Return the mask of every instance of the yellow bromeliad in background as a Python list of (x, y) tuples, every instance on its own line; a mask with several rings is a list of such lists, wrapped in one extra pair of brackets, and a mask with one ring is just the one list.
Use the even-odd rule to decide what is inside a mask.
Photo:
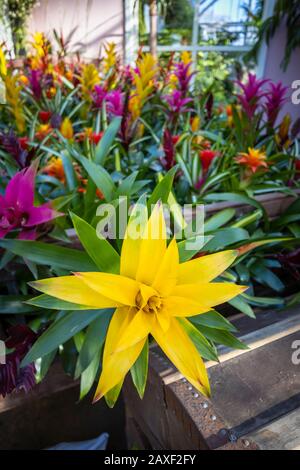
[(167, 356), (192, 385), (206, 396), (210, 395), (209, 381), (204, 364), (194, 344), (186, 332), (186, 327), (191, 323), (185, 318), (210, 311), (213, 306), (226, 302), (244, 291), (245, 287), (229, 283), (210, 282), (228, 268), (236, 258), (237, 252), (232, 250), (201, 257), (180, 264), (177, 244), (174, 238), (167, 247), (166, 225), (161, 204), (156, 204), (148, 221), (146, 205), (139, 232), (142, 236), (137, 237), (132, 235), (137, 220), (130, 216), (120, 258), (120, 274), (100, 272), (78, 272), (73, 275), (41, 280), (30, 283), (34, 288), (53, 297), (75, 304), (87, 309), (116, 308), (108, 329), (103, 357), (103, 367), (96, 393), (95, 400), (100, 399), (116, 386), (122, 383), (126, 375), (141, 353), (150, 333)]
[(149, 53), (141, 55), (143, 56), (137, 60), (137, 71), (133, 72), (134, 81), (134, 88), (131, 94), (129, 104), (129, 108), (132, 115), (133, 120), (137, 119), (140, 115), (143, 107), (145, 103), (154, 90), (154, 80), (157, 73), (158, 69), (155, 58)]
[(25, 120), (23, 112), (23, 105), (21, 97), (21, 87), (19, 84), (19, 79), (18, 75), (13, 75), (7, 66), (4, 52), (2, 48), (0, 48), (0, 79), (3, 81), (5, 90), (5, 96), (0, 101), (6, 102), (9, 106), (10, 111), (15, 120), (17, 128), (20, 133), (23, 133), (25, 129)]

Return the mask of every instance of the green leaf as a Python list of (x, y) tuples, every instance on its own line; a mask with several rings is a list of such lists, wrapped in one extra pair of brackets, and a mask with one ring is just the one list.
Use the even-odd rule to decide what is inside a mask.
[(114, 387), (105, 395), (105, 399), (107, 404), (110, 408), (113, 408), (118, 398), (122, 388), (123, 382), (123, 381), (120, 382)]
[(101, 310), (90, 310), (66, 313), (63, 317), (53, 323), (38, 339), (33, 345), (23, 360), (21, 366), (23, 367), (54, 350), (74, 336), (80, 331), (101, 315), (106, 315), (111, 313), (111, 309), (103, 309)]
[(171, 191), (173, 183), (174, 177), (178, 168), (179, 167), (175, 166), (170, 170), (168, 172), (155, 187), (152, 194), (149, 198), (148, 203), (148, 209), (149, 209), (159, 201), (166, 204), (168, 201), (169, 195)]
[(112, 317), (112, 314), (106, 313), (104, 315), (100, 315), (91, 323), (87, 329), (84, 342), (79, 355), (76, 367), (76, 371), (75, 376), (76, 378), (89, 366), (92, 361), (94, 356), (101, 352), (106, 337), (108, 326)]
[(205, 232), (217, 230), (219, 228), (224, 225), (232, 219), (235, 215), (236, 211), (232, 208), (228, 208), (228, 209), (221, 210), (221, 211), (215, 214), (211, 217), (205, 222), (204, 227)]
[(190, 173), (185, 161), (183, 159), (178, 153), (176, 156), (176, 159), (186, 179), (189, 184), (190, 187), (194, 187), (193, 182)]
[(65, 176), (66, 176), (66, 180), (67, 186), (70, 191), (72, 191), (76, 188), (77, 184), (77, 179), (74, 168), (72, 160), (69, 154), (65, 151), (63, 151), (61, 156), (63, 164)]
[(55, 358), (57, 353), (57, 349), (56, 349), (47, 354), (41, 358), (41, 360), (39, 368), (37, 375), (37, 383), (39, 383), (44, 379), (47, 374), (49, 369)]
[(216, 311), (213, 310), (206, 313), (195, 316), (189, 319), (194, 323), (198, 325), (202, 325), (211, 328), (224, 330), (231, 331), (237, 331), (234, 325), (229, 322), (229, 321)]
[(106, 130), (100, 141), (97, 145), (95, 151), (95, 162), (99, 164), (103, 165), (113, 143), (119, 130), (121, 124), (122, 118), (120, 117), (115, 117), (109, 125)]
[(28, 296), (0, 295), (0, 314), (19, 314), (36, 313), (36, 309), (31, 306), (27, 305), (24, 302), (31, 298)]
[(249, 239), (249, 235), (247, 231), (243, 229), (239, 228), (226, 228), (218, 230), (216, 233), (212, 233), (213, 237), (205, 246), (205, 251), (215, 252), (223, 249), (228, 246), (233, 245), (239, 242)]
[(62, 300), (46, 294), (42, 294), (38, 296), (26, 301), (26, 304), (46, 309), (63, 310), (86, 310), (91, 308), (84, 305), (77, 304)]
[(229, 301), (228, 302), (228, 303), (241, 312), (248, 316), (252, 318), (256, 318), (255, 314), (253, 310), (249, 304), (240, 296), (238, 296), (233, 299)]
[(127, 177), (121, 181), (121, 182), (115, 193), (115, 197), (124, 196), (130, 196), (133, 190), (134, 184), (138, 174), (138, 171), (135, 171)]
[(260, 283), (278, 292), (284, 291), (285, 287), (281, 280), (269, 269), (264, 266), (262, 261), (261, 263), (256, 263), (252, 265), (251, 264), (250, 271), (253, 275), (254, 274), (256, 280)]
[(95, 184), (97, 188), (101, 190), (106, 200), (107, 201), (111, 201), (116, 188), (112, 179), (110, 175), (102, 166), (98, 165), (92, 161), (83, 156), (77, 155), (76, 157), (80, 162), (83, 166), (92, 180)]
[(271, 297), (273, 298), (265, 297), (251, 296), (248, 294), (243, 294), (243, 296), (251, 305), (261, 307), (268, 308), (273, 306), (274, 307), (281, 307), (283, 306), (285, 302), (283, 298), (277, 297)]
[[(197, 240), (197, 236), (195, 236), (185, 240), (183, 240), (177, 243), (177, 245), (179, 253), (179, 259), (180, 263), (182, 263), (188, 261), (195, 256), (199, 252), (202, 247), (199, 249), (198, 245), (195, 249), (187, 248), (187, 244), (193, 243)], [(207, 246), (205, 245), (213, 238), (210, 236), (208, 237), (203, 237), (203, 246)]]
[(234, 349), (241, 349), (243, 350), (248, 349), (248, 346), (243, 343), (234, 336), (228, 331), (217, 329), (209, 328), (199, 324), (194, 325), (199, 329), (200, 332), (204, 334), (204, 336), (215, 343), (222, 344)]
[(53, 266), (72, 271), (96, 271), (97, 267), (87, 254), (82, 251), (58, 246), (53, 244), (33, 241), (27, 241), (11, 239), (0, 239), (0, 247), (7, 249), (19, 256), (26, 256), (27, 259), (42, 265)]
[(177, 319), (196, 347), (201, 356), (205, 359), (214, 361), (218, 361), (218, 357), (213, 346), (211, 345), (205, 337), (191, 322), (186, 319), (182, 318)]
[(95, 229), (85, 221), (71, 212), (71, 217), (78, 236), (83, 246), (92, 260), (93, 260), (101, 272), (119, 273), (120, 269), (120, 256), (109, 242), (104, 237), (98, 236)]
[(148, 360), (149, 348), (148, 339), (147, 339), (143, 348), (138, 358), (130, 370), (133, 382), (138, 393), (141, 399), (143, 398), (145, 390), (147, 380), (148, 370)]
[(87, 368), (83, 371), (81, 375), (80, 386), (80, 400), (81, 400), (88, 394), (92, 387), (94, 383), (99, 368), (100, 360), (100, 354), (96, 354)]

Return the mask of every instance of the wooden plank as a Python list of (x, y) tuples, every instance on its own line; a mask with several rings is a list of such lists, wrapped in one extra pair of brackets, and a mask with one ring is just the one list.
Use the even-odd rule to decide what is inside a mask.
[[(299, 309), (293, 309), (291, 316), (287, 315), (285, 319), (274, 323), (262, 328), (253, 331), (245, 335), (241, 336), (237, 335), (249, 348), (248, 350), (236, 350), (223, 346), (218, 348), (219, 361), (222, 363), (240, 355), (246, 354), (253, 350), (273, 342), (300, 330), (300, 316)], [(206, 368), (213, 367), (216, 363), (209, 360), (206, 364)]]
[[(299, 190), (295, 190), (295, 196), (293, 196), (278, 192), (255, 196), (255, 200), (261, 204), (264, 208), (271, 219), (281, 214), (296, 200), (297, 196), (300, 192)], [(208, 216), (230, 207), (235, 208), (240, 216), (248, 213), (254, 210), (252, 206), (237, 202), (231, 202), (223, 201), (225, 202), (220, 202), (208, 204), (205, 205), (205, 212)]]
[(241, 436), (300, 406), (300, 381), (299, 366), (293, 364), (291, 358), (293, 351), (291, 347), (294, 340), (299, 339), (299, 331), (252, 351), (210, 368), (209, 373), (213, 392), (212, 403), (226, 421), (227, 425), (236, 435)]
[(168, 384), (167, 378), (174, 375), (175, 368), (161, 352), (158, 347), (152, 349), (150, 355), (148, 381), (144, 398), (141, 402), (132, 384), (131, 380), (128, 376), (124, 385), (124, 396), (126, 408), (127, 428), (127, 436), (129, 447), (137, 445), (141, 448), (154, 449), (200, 450), (225, 448), (229, 450), (242, 450), (258, 448), (251, 441), (246, 444), (241, 440), (231, 440), (225, 428), (225, 424), (221, 417), (216, 414), (209, 400), (204, 399), (184, 378)]
[(255, 432), (249, 434), (244, 437), (254, 440), (262, 450), (300, 450), (300, 407), (294, 411), (277, 420), (267, 424)]

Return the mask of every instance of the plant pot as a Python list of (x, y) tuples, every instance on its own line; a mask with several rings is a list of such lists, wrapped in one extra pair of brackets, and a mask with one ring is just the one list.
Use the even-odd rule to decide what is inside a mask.
[[(254, 199), (264, 207), (268, 216), (272, 219), (283, 214), (288, 207), (295, 201), (300, 194), (300, 190), (294, 190), (295, 196), (278, 192), (273, 192), (261, 195), (255, 196)], [(220, 202), (208, 204), (205, 205), (205, 212), (207, 215), (211, 215), (220, 211), (227, 208), (235, 208), (238, 215), (243, 215), (253, 210), (253, 206), (245, 204), (239, 202), (223, 201), (225, 202)]]
[(112, 449), (126, 449), (124, 405), (121, 397), (114, 409), (109, 409), (103, 400), (92, 405), (93, 394), (89, 394), (83, 401), (79, 402), (79, 384), (66, 375), (59, 363), (54, 363), (44, 381), (36, 386), (28, 395), (23, 392), (15, 393), (4, 398), (0, 398), (0, 449), (10, 450), (25, 449), (43, 449), (62, 442), (83, 441), (97, 437), (104, 432), (108, 432), (109, 438), (108, 447)]

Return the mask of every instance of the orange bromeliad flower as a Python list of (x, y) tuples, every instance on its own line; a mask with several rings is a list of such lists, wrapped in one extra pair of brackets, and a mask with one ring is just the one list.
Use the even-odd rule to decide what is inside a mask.
[(42, 124), (37, 127), (37, 130), (35, 134), (35, 138), (38, 140), (42, 140), (51, 132), (52, 128), (50, 124), (49, 123), (47, 124)]
[(76, 140), (80, 142), (84, 141), (86, 138), (92, 143), (96, 145), (98, 144), (102, 137), (104, 133), (105, 132), (101, 132), (97, 133), (92, 131), (94, 130), (90, 127), (84, 129), (84, 132), (81, 132), (76, 135)]
[(244, 165), (253, 173), (256, 173), (260, 167), (267, 168), (268, 168), (267, 157), (264, 151), (260, 150), (261, 149), (248, 148), (248, 153), (241, 153), (236, 159), (236, 160), (239, 164)]
[(63, 183), (65, 183), (65, 175), (63, 163), (61, 159), (56, 157), (52, 157), (49, 161), (45, 168), (43, 169), (43, 173), (49, 174), (48, 175), (56, 178)]
[[(86, 192), (86, 187), (88, 183), (88, 179), (82, 178), (82, 176), (79, 176), (80, 181), (82, 185), (82, 186), (77, 189), (77, 192), (80, 193), (85, 194)], [(101, 190), (97, 188), (96, 191), (96, 195), (100, 200), (104, 200), (104, 196)]]

